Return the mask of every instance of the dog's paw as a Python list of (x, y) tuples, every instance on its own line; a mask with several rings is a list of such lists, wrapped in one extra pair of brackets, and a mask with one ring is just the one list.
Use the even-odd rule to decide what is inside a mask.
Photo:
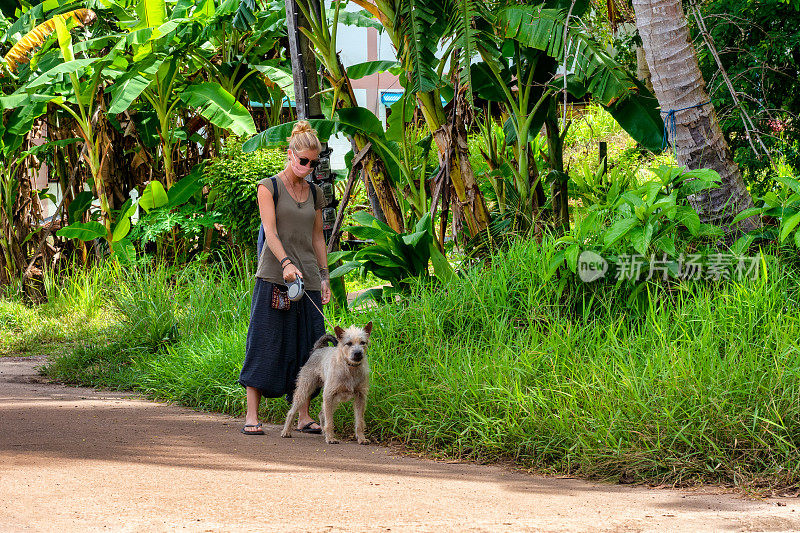
[(281, 437), (286, 438), (291, 438), (292, 436), (291, 431), (282, 431), (281, 433)]
[(340, 441), (334, 438), (326, 438), (326, 443), (331, 444), (339, 444), (340, 442)]
[(366, 438), (361, 438), (357, 439), (358, 444), (363, 445), (368, 445), (372, 442), (368, 439)]

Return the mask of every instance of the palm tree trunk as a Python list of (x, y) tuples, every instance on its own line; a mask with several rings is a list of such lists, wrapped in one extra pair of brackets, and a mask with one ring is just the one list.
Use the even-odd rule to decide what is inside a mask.
[[(707, 92), (687, 26), (681, 0), (633, 0), (637, 25), (652, 78), (653, 87), (668, 126), (669, 140), (675, 148), (678, 163), (691, 169), (708, 168), (717, 171), (722, 179), (721, 186), (693, 196), (690, 200), (704, 222), (722, 226), (726, 229), (736, 214), (752, 205), (752, 200), (723, 135)], [(747, 231), (757, 226), (756, 220), (748, 219), (740, 223), (740, 229)]]

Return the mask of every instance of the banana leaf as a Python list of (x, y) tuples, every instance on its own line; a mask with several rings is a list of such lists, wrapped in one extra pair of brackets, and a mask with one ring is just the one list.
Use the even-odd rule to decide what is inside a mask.
[(562, 9), (540, 9), (538, 5), (510, 6), (499, 11), (497, 18), (505, 37), (517, 40), (522, 45), (542, 51), (560, 64), (564, 63), (564, 53), (568, 54), (566, 63), (569, 88), (577, 94), (589, 92), (594, 100), (605, 106), (620, 124), (636, 140), (652, 150), (661, 150), (663, 142), (663, 122), (659, 113), (657, 100), (631, 73), (627, 71), (608, 54), (603, 47), (578, 27), (571, 27), (565, 35), (565, 24), (566, 12)]
[(390, 69), (399, 65), (397, 61), (380, 60), (382, 61), (369, 61), (356, 64), (347, 67), (346, 72), (347, 75), (351, 80), (363, 78), (367, 76), (387, 71)]
[(88, 241), (107, 236), (107, 231), (103, 224), (93, 221), (85, 223), (74, 223), (62, 228), (56, 232), (56, 235), (60, 237), (72, 239), (78, 239), (84, 241)]
[[(271, 127), (254, 135), (242, 144), (242, 149), (245, 153), (254, 151), (261, 148), (280, 146), (285, 146), (296, 121), (292, 121)], [(326, 142), (337, 130), (338, 123), (334, 121), (323, 119), (310, 119), (309, 124), (317, 131), (317, 135), (320, 141)]]
[(186, 202), (200, 190), (202, 189), (204, 184), (202, 180), (203, 176), (203, 170), (207, 161), (196, 164), (189, 174), (177, 182), (167, 191), (168, 201), (168, 207), (172, 208), (180, 205)]
[(113, 84), (108, 91), (111, 95), (112, 99), (111, 104), (108, 110), (108, 114), (115, 114), (124, 112), (133, 102), (152, 82), (155, 78), (155, 75), (166, 58), (153, 55), (141, 62), (133, 64), (130, 70), (115, 80)]
[(206, 82), (195, 85), (191, 85), (180, 93), (180, 98), (190, 106), (197, 108), (202, 116), (218, 127), (229, 130), (238, 135), (252, 135), (256, 133), (255, 125), (251, 115), (244, 106), (240, 103), (227, 91), (217, 83), (211, 82)]

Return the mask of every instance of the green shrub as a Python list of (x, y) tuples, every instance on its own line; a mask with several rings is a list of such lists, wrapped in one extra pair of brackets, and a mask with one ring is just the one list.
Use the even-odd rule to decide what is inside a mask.
[(256, 185), (262, 179), (275, 175), (283, 169), (286, 157), (285, 149), (264, 149), (249, 153), (242, 152), (240, 140), (231, 137), (219, 156), (206, 167), (204, 181), (210, 187), (209, 202), (219, 214), (221, 222), (231, 233), (234, 241), (237, 245), (254, 249), (257, 236), (259, 221), (256, 193)]
[(609, 181), (599, 185), (595, 180), (591, 186), (578, 182), (585, 192), (590, 190), (592, 203), (581, 220), (576, 221), (571, 232), (558, 240), (567, 246), (556, 255), (551, 266), (551, 272), (564, 265), (575, 274), (579, 268), (579, 258), (584, 251), (598, 252), (617, 267), (617, 273), (626, 274), (621, 279), (637, 283), (666, 268), (670, 276), (676, 277), (681, 274), (685, 250), (696, 251), (723, 235), (723, 229), (713, 225), (701, 223), (699, 215), (689, 203), (688, 196), (713, 187), (721, 179), (715, 171), (705, 169), (689, 170), (664, 165), (650, 170), (659, 178), (632, 189), (624, 190), (632, 184), (628, 176), (611, 171), (608, 175)]
[[(359, 250), (333, 252), (328, 256), (329, 266), (334, 268), (329, 277), (334, 280), (358, 268), (364, 274), (368, 272), (379, 278), (391, 283), (394, 291), (389, 291), (385, 288), (376, 288), (367, 292), (375, 297), (387, 296), (408, 286), (409, 278), (429, 278), (428, 265), (432, 263), (437, 277), (445, 281), (453, 276), (454, 272), (444, 256), (435, 245), (435, 238), (429, 214), (424, 215), (414, 228), (407, 233), (400, 234), (364, 211), (355, 214), (355, 220), (361, 224), (347, 228), (354, 236), (373, 242)], [(335, 266), (340, 260), (346, 262), (337, 268)]]
[(740, 238), (735, 247), (738, 251), (745, 251), (755, 242), (773, 241), (780, 245), (794, 244), (796, 248), (800, 248), (800, 178), (800, 173), (785, 163), (781, 163), (776, 167), (777, 175), (773, 175), (772, 189), (763, 196), (755, 198), (756, 206), (745, 210), (738, 214), (734, 222), (756, 215), (763, 217), (764, 226), (755, 230)]
[[(163, 207), (152, 209), (141, 217), (131, 230), (130, 239), (137, 244), (140, 250), (145, 251), (156, 249), (156, 260), (164, 260), (171, 256), (177, 263), (183, 263), (203, 250), (203, 239), (205, 230), (214, 226), (220, 219), (219, 212), (212, 210), (207, 210), (201, 201), (194, 201), (175, 208)], [(172, 231), (176, 234), (174, 238), (170, 239)]]

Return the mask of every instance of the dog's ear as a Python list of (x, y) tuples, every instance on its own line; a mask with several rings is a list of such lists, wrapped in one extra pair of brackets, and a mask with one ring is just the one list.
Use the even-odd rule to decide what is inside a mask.
[(335, 326), (334, 331), (337, 338), (337, 339), (341, 340), (343, 338), (345, 331), (339, 326)]
[(368, 334), (366, 335), (370, 335), (373, 327), (372, 321), (369, 321), (364, 328), (364, 331)]

